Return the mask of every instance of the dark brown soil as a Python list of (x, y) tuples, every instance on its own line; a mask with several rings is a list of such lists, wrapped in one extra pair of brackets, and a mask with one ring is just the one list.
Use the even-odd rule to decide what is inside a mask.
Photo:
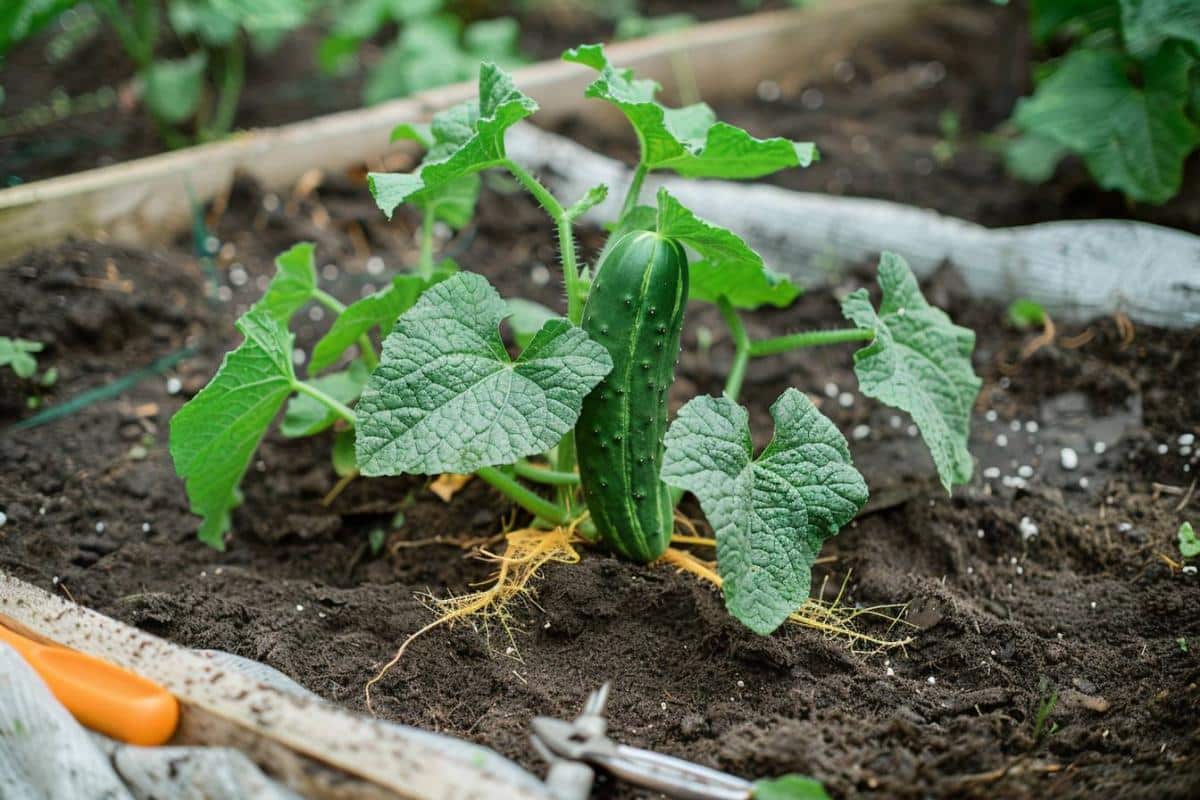
[[(662, 566), (632, 566), (589, 548), (579, 565), (546, 568), (534, 603), (518, 609), (515, 640), (462, 627), (420, 639), (374, 693), (381, 716), (469, 738), (540, 769), (526, 741), (534, 714), (573, 715), (588, 691), (612, 679), (611, 728), (617, 738), (753, 777), (799, 771), (821, 778), (835, 795), (896, 797), (1194, 797), (1200, 789), (1200, 578), (1172, 567), (1178, 523), (1200, 517), (1191, 488), (1200, 469), (1200, 448), (1185, 453), (1179, 435), (1200, 433), (1200, 332), (1136, 328), (1130, 343), (1112, 318), (1061, 327), (1059, 341), (1020, 361), (1026, 335), (1005, 326), (1001, 308), (966, 300), (948, 269), (926, 289), (979, 335), (975, 369), (986, 379), (974, 426), (975, 481), (949, 498), (932, 481), (930, 462), (904, 419), (856, 395), (848, 406), (826, 395), (854, 389), (849, 346), (795, 354), (752, 364), (744, 394), (760, 445), (769, 435), (768, 404), (789, 384), (812, 393), (846, 434), (878, 504), (825, 547), (837, 560), (816, 573), (829, 600), (848, 575), (846, 604), (907, 603), (904, 649), (872, 654), (797, 626), (760, 639), (728, 617), (715, 590)], [(406, 636), (432, 619), (418, 594), (462, 593), (490, 571), (455, 545), (402, 546), (435, 536), (464, 541), (500, 531), (511, 510), (478, 481), (444, 505), (417, 479), (354, 482), (328, 509), (320, 501), (337, 479), (327, 461), (329, 437), (297, 442), (271, 435), (250, 472), (227, 553), (201, 546), (166, 449), (168, 418), (207, 380), (236, 338), (230, 321), (254, 299), (275, 254), (299, 240), (317, 241), (320, 264), (338, 266), (329, 290), (348, 301), (387, 278), (367, 269), (374, 253), (393, 271), (416, 261), (413, 218), (385, 224), (360, 184), (333, 178), (311, 197), (270, 213), (256, 189), (240, 185), (210, 224), (222, 247), (215, 276), (228, 298), (215, 300), (186, 239), (158, 253), (80, 241), (25, 256), (0, 270), (4, 333), (49, 342), (41, 362), (61, 372), (43, 402), (55, 404), (190, 344), (200, 351), (174, 370), (48, 426), (0, 433), (0, 568), (187, 646), (220, 648), (265, 661), (328, 698), (363, 709), (362, 687)], [(486, 191), (478, 222), (444, 245), (464, 267), (484, 273), (503, 293), (560, 305), (558, 282), (539, 283), (556, 252), (545, 216), (522, 196), (504, 196)], [(698, 392), (718, 392), (731, 352), (718, 317), (707, 307), (694, 306), (672, 407)], [(753, 333), (840, 324), (835, 296), (864, 282), (866, 271), (830, 291), (813, 291), (792, 309), (753, 316)], [(882, 101), (862, 122), (873, 141), (900, 141), (926, 117), (905, 117)], [(27, 416), (29, 387), (0, 370), (0, 427)], [(938, 203), (967, 214), (987, 185), (946, 176)], [(925, 178), (862, 191), (922, 202)], [(1011, 221), (1032, 213), (1017, 194), (998, 194), (991, 212)], [(828, 87), (826, 108), (848, 107), (857, 89)], [(854, 160), (827, 146), (823, 170), (855, 169)], [(365, 543), (375, 527), (389, 531), (386, 552), (374, 558)], [(298, 344), (310, 344), (326, 322), (304, 317)], [(1061, 447), (1079, 451), (1078, 470), (1060, 469)], [(742, 122), (773, 131), (774, 117), (760, 110)], [(929, 55), (889, 56), (898, 74)], [(627, 787), (604, 787), (604, 798), (642, 797)], [(699, 329), (712, 330), (712, 350), (697, 353)], [(1037, 709), (1057, 694), (1038, 733)], [(601, 237), (583, 235), (584, 254), (593, 254)], [(1177, 212), (1190, 220), (1198, 207), (1185, 199)], [(1098, 203), (1082, 189), (1071, 202)], [(1075, 205), (1041, 217), (1074, 216)]]

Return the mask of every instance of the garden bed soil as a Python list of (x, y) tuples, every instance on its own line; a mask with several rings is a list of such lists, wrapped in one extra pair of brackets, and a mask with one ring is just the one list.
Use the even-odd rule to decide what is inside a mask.
[[(133, 91), (132, 68), (115, 34), (102, 25), (98, 33), (65, 61), (51, 61), (47, 52), (54, 33), (44, 32), (15, 48), (0, 65), (0, 85), (6, 90), (0, 108), (0, 117), (15, 119), (28, 109), (43, 106), (60, 93), (75, 99), (111, 90), (113, 101), (98, 111), (74, 114), (50, 124), (0, 137), (0, 187), (44, 179), (151, 155), (165, 147)], [(390, 27), (361, 48), (359, 68), (346, 74), (330, 75), (320, 72), (315, 57), (325, 32), (311, 25), (289, 34), (276, 49), (264, 53), (249, 52), (244, 91), (239, 100), (235, 128), (248, 129), (281, 125), (360, 106), (366, 74), (364, 67), (382, 59), (395, 31)], [(612, 39), (615, 21), (588, 12), (577, 3), (551, 1), (539, 3), (465, 1), (446, 4), (467, 21), (505, 15), (516, 16), (521, 26), (519, 49), (531, 62), (558, 58), (564, 50), (582, 43)], [(736, 0), (704, 0), (700, 2), (657, 0), (639, 5), (650, 16), (686, 12), (705, 22), (747, 12)], [(786, 4), (777, 0), (761, 4), (765, 10)]]
[[(636, 566), (587, 547), (579, 564), (546, 567), (533, 602), (514, 609), (518, 631), (438, 630), (419, 640), (373, 693), (380, 716), (484, 743), (532, 768), (540, 768), (526, 740), (532, 715), (571, 716), (600, 681), (614, 681), (610, 718), (615, 737), (751, 777), (801, 771), (821, 778), (835, 795), (982, 797), (1062, 796), (1193, 797), (1200, 790), (1199, 579), (1171, 567), (1179, 521), (1196, 517), (1200, 448), (1185, 452), (1179, 436), (1200, 433), (1200, 330), (1160, 331), (1110, 318), (1059, 327), (1057, 341), (1021, 359), (1032, 336), (1004, 325), (1002, 308), (965, 297), (950, 267), (926, 287), (931, 298), (980, 335), (974, 365), (985, 381), (973, 427), (976, 479), (947, 498), (907, 420), (854, 393), (850, 346), (790, 354), (751, 364), (744, 393), (759, 446), (770, 436), (769, 405), (787, 385), (809, 391), (848, 436), (874, 497), (872, 508), (827, 545), (814, 582), (829, 600), (846, 580), (845, 604), (908, 603), (903, 627), (866, 626), (870, 634), (913, 637), (905, 648), (879, 653), (791, 625), (769, 638), (755, 637), (726, 614), (717, 591), (665, 566)], [(55, 404), (190, 344), (198, 351), (175, 369), (47, 426), (0, 432), (1, 569), (186, 646), (224, 649), (272, 664), (329, 699), (363, 710), (363, 687), (405, 637), (433, 618), (418, 595), (465, 592), (491, 569), (455, 543), (491, 537), (513, 518), (508, 504), (477, 480), (445, 504), (418, 477), (352, 482), (328, 508), (320, 501), (337, 480), (328, 462), (329, 436), (293, 442), (271, 434), (248, 474), (228, 551), (203, 547), (167, 453), (168, 419), (209, 378), (236, 338), (231, 321), (257, 297), (274, 255), (299, 240), (314, 240), (333, 293), (348, 301), (386, 280), (373, 256), (389, 271), (416, 262), (415, 219), (405, 212), (386, 224), (358, 179), (331, 176), (310, 196), (271, 198), (242, 183), (208, 217), (220, 247), (216, 295), (187, 238), (159, 251), (77, 241), (25, 255), (0, 270), (6, 333), (49, 343), (41, 362), (61, 372), (43, 402)], [(536, 206), (498, 181), (484, 193), (477, 223), (443, 244), (464, 267), (484, 273), (502, 293), (561, 306), (552, 229)], [(920, 177), (901, 172), (889, 186), (866, 183), (861, 192), (920, 202), (986, 221), (1031, 221), (1104, 209), (1107, 195), (1078, 184), (1058, 210), (1028, 204), (1038, 191), (994, 193), (956, 159)], [(731, 346), (714, 311), (693, 304), (671, 410), (693, 393), (719, 393)], [(752, 315), (752, 335), (840, 323), (836, 297), (870, 280), (870, 264), (828, 289), (812, 291), (791, 309)], [(928, 135), (931, 108), (905, 115), (916, 89), (862, 117), (862, 135), (885, 144)], [(25, 417), (29, 387), (0, 371), (0, 427)], [(907, 40), (855, 54), (856, 65), (870, 53), (901, 75), (936, 55), (912, 55)], [(991, 75), (952, 70), (929, 92), (987, 93)], [(745, 122), (766, 132), (794, 119), (765, 101), (745, 104)], [(827, 146), (823, 170), (860, 170), (862, 159)], [(854, 82), (824, 89), (825, 109), (850, 108)], [(327, 322), (303, 315), (298, 344), (310, 346)], [(1200, 212), (1190, 195), (1167, 208), (1185, 222)], [(371, 555), (367, 534), (380, 527), (388, 535), (381, 555)], [(601, 797), (638, 798), (636, 790), (605, 784)], [(1076, 470), (1061, 469), (1063, 446), (1080, 454)], [(601, 235), (584, 230), (581, 248), (594, 255)], [(697, 352), (697, 331), (712, 330), (711, 351)], [(867, 159), (873, 174), (888, 174), (888, 163)], [(1041, 726), (1037, 710), (1057, 695)]]

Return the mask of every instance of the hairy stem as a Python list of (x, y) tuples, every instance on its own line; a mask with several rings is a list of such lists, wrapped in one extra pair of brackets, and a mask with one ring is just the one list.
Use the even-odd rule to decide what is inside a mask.
[(297, 379), (293, 381), (292, 388), (299, 393), (305, 394), (321, 403), (334, 412), (353, 427), (355, 420), (355, 414), (348, 406), (333, 398), (313, 385)]
[(643, 183), (648, 171), (644, 162), (639, 163), (632, 177), (631, 182), (625, 197), (618, 222), (625, 219), (637, 206), (640, 196)]
[(817, 330), (801, 332), (757, 341), (750, 343), (750, 356), (757, 357), (773, 355), (800, 348), (837, 344), (849, 342), (868, 342), (874, 339), (874, 330), (854, 328), (850, 329)]
[(533, 196), (553, 220), (557, 228), (567, 301), (568, 310), (567, 317), (573, 324), (580, 324), (582, 317), (584, 299), (580, 283), (576, 258), (576, 251), (570, 216), (554, 196), (531, 174), (518, 164), (509, 159), (504, 159), (502, 164)]
[(499, 491), (515, 503), (536, 516), (556, 525), (566, 525), (570, 520), (570, 514), (558, 505), (536, 494), (496, 467), (483, 467), (474, 472), (477, 476)]
[(563, 472), (535, 465), (525, 460), (521, 460), (514, 463), (513, 467), (515, 474), (534, 482), (555, 486), (577, 486), (580, 482), (580, 476), (574, 472)]

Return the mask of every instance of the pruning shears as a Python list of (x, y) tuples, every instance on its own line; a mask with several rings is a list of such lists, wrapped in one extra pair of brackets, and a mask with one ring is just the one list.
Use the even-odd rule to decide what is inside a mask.
[(681, 759), (617, 743), (607, 736), (607, 723), (603, 715), (611, 685), (605, 684), (590, 694), (580, 715), (570, 722), (550, 717), (538, 717), (533, 720), (532, 745), (551, 766), (545, 783), (559, 800), (586, 800), (590, 795), (596, 767), (626, 782), (682, 800), (747, 800), (753, 796), (753, 782)]

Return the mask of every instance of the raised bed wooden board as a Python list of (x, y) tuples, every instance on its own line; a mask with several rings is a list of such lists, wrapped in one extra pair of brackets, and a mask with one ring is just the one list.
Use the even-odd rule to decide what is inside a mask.
[[(128, 244), (150, 244), (166, 241), (189, 224), (192, 200), (203, 202), (224, 192), (238, 172), (248, 173), (270, 190), (290, 187), (308, 170), (340, 171), (357, 165), (377, 163), (389, 150), (389, 132), (399, 122), (426, 120), (438, 111), (476, 95), (474, 82), (447, 86), (369, 108), (335, 114), (278, 128), (245, 132), (227, 140), (0, 191), (0, 259), (10, 257), (35, 246), (53, 243), (72, 235), (103, 235)], [(717, 100), (750, 92), (764, 79), (782, 74), (817, 77), (832, 68), (854, 43), (898, 27), (914, 17), (920, 8), (940, 0), (838, 0), (803, 9), (758, 14), (698, 26), (671, 34), (611, 45), (612, 60), (672, 88), (677, 67), (687, 67), (706, 99)], [(623, 124), (614, 109), (584, 97), (583, 91), (594, 73), (577, 65), (550, 60), (515, 71), (516, 83), (543, 106), (537, 121), (551, 125), (569, 116), (580, 116), (593, 125)]]

